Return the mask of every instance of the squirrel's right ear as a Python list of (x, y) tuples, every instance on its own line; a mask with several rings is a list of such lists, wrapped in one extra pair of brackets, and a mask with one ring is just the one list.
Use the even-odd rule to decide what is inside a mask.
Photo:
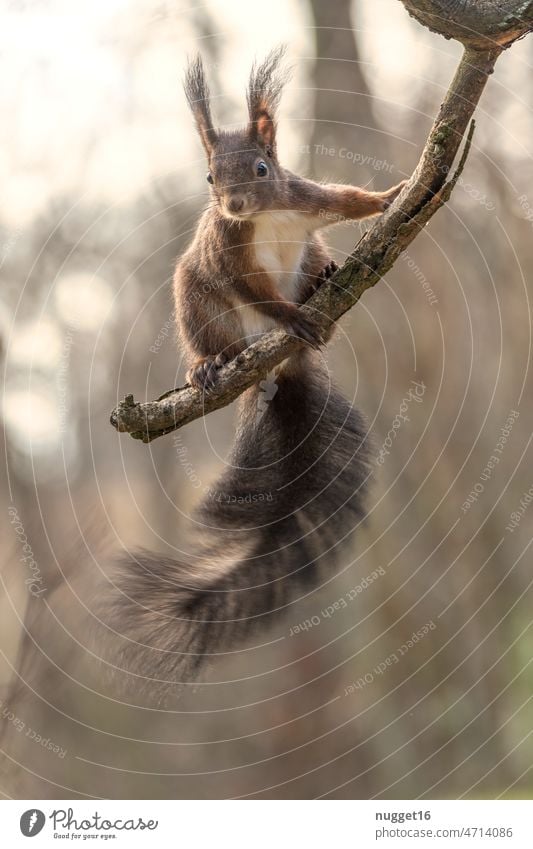
[(207, 154), (210, 154), (217, 140), (217, 134), (213, 126), (211, 115), (209, 99), (209, 90), (206, 79), (203, 64), (200, 55), (190, 62), (187, 69), (184, 82), (184, 88), (187, 99), (195, 120), (200, 137)]

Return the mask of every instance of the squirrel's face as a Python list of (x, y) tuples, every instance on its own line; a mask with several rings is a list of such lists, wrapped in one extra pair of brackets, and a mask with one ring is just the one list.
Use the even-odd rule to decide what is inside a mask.
[(208, 179), (216, 202), (222, 214), (227, 218), (241, 221), (259, 213), (279, 208), (283, 193), (284, 173), (277, 162), (276, 151), (276, 109), (286, 75), (279, 66), (286, 49), (282, 46), (272, 51), (260, 65), (254, 64), (250, 77), (247, 95), (249, 122), (247, 129), (231, 132), (215, 129), (212, 119), (209, 97), (209, 91), (201, 58), (197, 57), (189, 64), (185, 79), (185, 93), (194, 116), (197, 129), (208, 158)]
[(261, 146), (251, 141), (249, 134), (244, 132), (221, 135), (209, 158), (209, 169), (207, 178), (221, 213), (229, 219), (245, 220), (254, 215), (275, 208), (279, 203), (280, 184), (282, 179), (282, 172), (275, 156), (274, 150), (268, 145)]

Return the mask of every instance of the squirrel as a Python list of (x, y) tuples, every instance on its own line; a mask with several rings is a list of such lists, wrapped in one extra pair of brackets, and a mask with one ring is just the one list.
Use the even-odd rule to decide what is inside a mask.
[(272, 384), (252, 386), (240, 398), (239, 425), (229, 461), (212, 494), (207, 495), (194, 513), (198, 540), (184, 562), (143, 552), (121, 565), (114, 608), (116, 626), (128, 642), (120, 661), (130, 663), (135, 675), (166, 684), (195, 680), (214, 657), (232, 652), (330, 576), (340, 548), (364, 517), (364, 498), (370, 474), (368, 439), (363, 419), (332, 384), (319, 347), (325, 343), (316, 323), (299, 308), (336, 269), (319, 230), (340, 220), (365, 218), (384, 212), (401, 191), (406, 180), (383, 193), (350, 186), (317, 183), (289, 172), (278, 162), (276, 112), (286, 75), (282, 67), (284, 48), (278, 48), (252, 69), (247, 94), (249, 123), (243, 130), (215, 130), (211, 115), (209, 91), (200, 56), (188, 64), (184, 88), (207, 159), (211, 201), (201, 217), (192, 243), (177, 263), (174, 279), (175, 312), (179, 338), (188, 359), (187, 381), (200, 392), (209, 392), (217, 381), (219, 370), (269, 329), (282, 328), (305, 343), (278, 368)]

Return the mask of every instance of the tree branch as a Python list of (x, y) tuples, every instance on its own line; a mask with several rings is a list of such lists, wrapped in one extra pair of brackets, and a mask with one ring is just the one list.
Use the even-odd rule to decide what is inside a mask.
[[(483, 49), (468, 43), (454, 77), (431, 130), (416, 169), (400, 197), (364, 236), (348, 260), (301, 309), (312, 314), (322, 328), (327, 329), (356, 303), (365, 291), (374, 285), (392, 266), (399, 256), (440, 207), (448, 200), (468, 154), (474, 125), (471, 119), (486, 83), (503, 48), (514, 40), (520, 22), (520, 36), (529, 30), (533, 22), (533, 3), (480, 1), (475, 3), (461, 0), (465, 17), (457, 12), (454, 18), (471, 22), (474, 6), (479, 9), (477, 39), (485, 31), (499, 31), (500, 43), (485, 39)], [(154, 402), (136, 403), (129, 394), (110, 415), (114, 428), (146, 443), (230, 403), (249, 387), (266, 377), (269, 372), (299, 348), (302, 343), (278, 329), (265, 335), (219, 371), (216, 387), (207, 394), (188, 387), (172, 390)], [(427, 15), (437, 15), (460, 5), (458, 0), (402, 0), (407, 9), (425, 23)], [(470, 129), (460, 163), (454, 177), (447, 179), (460, 145), (470, 122)], [(455, 38), (455, 21), (445, 18), (438, 21), (441, 33)], [(525, 18), (520, 18), (520, 7)]]
[(413, 17), (430, 30), (460, 41), (464, 44), (479, 49), (485, 49), (496, 46), (507, 47), (514, 41), (528, 33), (533, 26), (533, 0), (401, 0), (409, 13)]

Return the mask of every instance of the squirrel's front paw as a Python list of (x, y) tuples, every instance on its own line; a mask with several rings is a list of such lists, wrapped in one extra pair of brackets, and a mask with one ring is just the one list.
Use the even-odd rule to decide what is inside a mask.
[(326, 264), (316, 279), (315, 287), (317, 291), (323, 283), (328, 279), (337, 271), (339, 267), (335, 261), (331, 260), (330, 262)]
[(186, 375), (187, 382), (193, 387), (202, 391), (208, 391), (214, 387), (218, 378), (218, 371), (224, 364), (228, 362), (228, 357), (222, 353), (215, 356), (209, 356), (195, 363), (188, 371)]
[(403, 181), (386, 192), (383, 193), (381, 203), (382, 207), (381, 211), (383, 212), (390, 207), (393, 202), (399, 195), (405, 186), (408, 182), (408, 180), (403, 180)]
[(295, 336), (311, 345), (312, 347), (317, 348), (324, 343), (323, 333), (314, 320), (306, 315), (297, 308), (294, 314), (286, 324), (285, 328), (288, 333)]
[(330, 277), (337, 271), (339, 267), (335, 261), (333, 260), (327, 263), (316, 277), (311, 279), (307, 282), (302, 303), (306, 301), (313, 296)]

